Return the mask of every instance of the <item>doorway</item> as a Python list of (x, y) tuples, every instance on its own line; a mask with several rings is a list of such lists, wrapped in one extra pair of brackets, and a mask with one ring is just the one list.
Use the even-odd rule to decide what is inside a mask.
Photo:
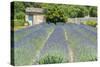
[(33, 15), (29, 15), (28, 17), (28, 21), (30, 25), (33, 25)]

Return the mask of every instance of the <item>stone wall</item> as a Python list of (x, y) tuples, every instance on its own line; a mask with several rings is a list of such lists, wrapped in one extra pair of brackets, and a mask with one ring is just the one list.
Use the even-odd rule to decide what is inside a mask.
[(35, 24), (39, 24), (45, 22), (45, 16), (41, 14), (36, 14), (38, 15), (33, 15), (33, 26)]
[(97, 17), (85, 17), (83, 18), (68, 18), (68, 23), (73, 23), (80, 24), (82, 22), (89, 21), (87, 20), (92, 20), (97, 22)]

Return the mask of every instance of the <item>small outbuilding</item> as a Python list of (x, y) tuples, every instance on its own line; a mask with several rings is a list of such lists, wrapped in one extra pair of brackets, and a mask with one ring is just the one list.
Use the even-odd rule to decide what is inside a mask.
[(32, 26), (33, 25), (39, 24), (45, 22), (46, 22), (46, 20), (45, 15), (44, 15), (46, 11), (44, 10), (46, 9), (41, 8), (37, 8), (30, 7), (26, 8), (25, 12), (26, 10), (26, 17), (25, 18), (27, 22), (28, 20), (29, 24), (30, 25)]

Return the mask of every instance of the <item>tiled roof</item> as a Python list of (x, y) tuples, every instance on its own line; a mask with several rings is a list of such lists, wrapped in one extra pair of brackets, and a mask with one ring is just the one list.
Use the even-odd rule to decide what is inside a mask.
[(46, 11), (42, 8), (38, 8), (28, 7), (30, 8), (26, 8), (26, 12), (31, 12), (40, 13), (44, 13)]

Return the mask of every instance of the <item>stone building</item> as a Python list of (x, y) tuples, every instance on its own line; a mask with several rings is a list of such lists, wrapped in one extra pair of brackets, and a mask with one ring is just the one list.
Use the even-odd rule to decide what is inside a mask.
[(45, 12), (45, 9), (39, 8), (27, 7), (29, 8), (26, 8), (25, 12), (26, 10), (26, 18), (25, 16), (26, 21), (28, 21), (31, 26), (34, 25), (39, 24), (45, 22), (46, 22), (45, 15), (44, 16)]

